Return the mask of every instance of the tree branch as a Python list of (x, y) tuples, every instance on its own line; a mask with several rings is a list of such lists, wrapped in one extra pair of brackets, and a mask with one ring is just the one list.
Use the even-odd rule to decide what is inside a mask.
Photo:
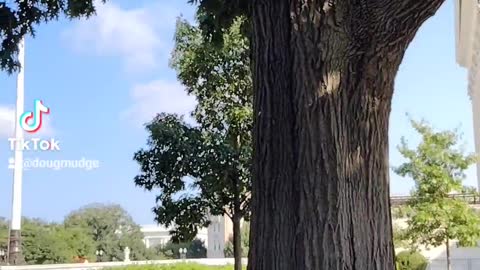
[(387, 42), (384, 45), (388, 47), (407, 46), (414, 37), (419, 28), (422, 26), (425, 21), (434, 15), (445, 1), (445, 0), (371, 0), (372, 7), (378, 4), (378, 8), (374, 8), (375, 19), (380, 29), (375, 29), (381, 36), (378, 40)]
[(229, 210), (225, 209), (224, 214), (227, 216), (232, 220), (233, 220), (233, 213), (230, 212), (232, 211), (227, 211)]
[(246, 193), (244, 197), (241, 201), (242, 202), (240, 202), (242, 206), (249, 201), (250, 201), (251, 197), (251, 192), (249, 191), (247, 192)]

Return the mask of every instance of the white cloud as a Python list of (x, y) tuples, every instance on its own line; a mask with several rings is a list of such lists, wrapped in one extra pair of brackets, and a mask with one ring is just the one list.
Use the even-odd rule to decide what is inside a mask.
[[(73, 48), (81, 52), (94, 52), (98, 55), (117, 56), (121, 57), (127, 71), (145, 71), (156, 67), (157, 63), (162, 60), (166, 60), (170, 52), (171, 35), (174, 30), (176, 17), (180, 14), (168, 6), (157, 4), (135, 9), (123, 9), (110, 1), (103, 5), (97, 1), (97, 15), (88, 19), (78, 21), (69, 29), (64, 33), (64, 37), (71, 42)], [(161, 37), (161, 33), (169, 31), (169, 36), (165, 43)]]
[[(0, 105), (0, 138), (9, 138), (14, 136), (15, 120), (15, 107), (10, 105)], [(36, 137), (41, 136), (51, 136), (54, 132), (50, 122), (47, 115), (44, 119), (42, 128), (38, 132), (34, 134), (24, 133), (25, 136), (32, 136)]]
[(181, 85), (176, 82), (168, 82), (160, 80), (156, 80), (151, 82), (134, 86), (131, 92), (132, 104), (130, 108), (123, 112), (122, 117), (126, 117), (136, 125), (142, 125), (150, 121), (159, 113), (175, 113), (180, 115), (184, 115), (187, 121), (192, 122), (192, 119), (189, 118), (190, 113), (195, 108), (196, 100), (194, 96), (189, 96)]
[(0, 137), (5, 138), (10, 137), (13, 135), (15, 118), (15, 111), (13, 107), (7, 106), (0, 106)]

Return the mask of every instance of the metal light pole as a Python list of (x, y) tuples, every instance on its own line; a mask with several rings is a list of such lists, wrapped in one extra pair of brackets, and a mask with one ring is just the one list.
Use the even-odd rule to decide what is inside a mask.
[(99, 249), (101, 250), (97, 250), (96, 252), (97, 260), (95, 261), (100, 262), (102, 261), (103, 254), (104, 254), (103, 250)]
[[(12, 200), (12, 212), (10, 228), (8, 251), (8, 260), (9, 264), (14, 265), (23, 263), (23, 259), (21, 247), (21, 220), (22, 216), (21, 212), (22, 208), (22, 188), (23, 166), (23, 153), (21, 147), (15, 147), (14, 160), (14, 170)], [(15, 124), (15, 134), (16, 142), (23, 140), (23, 131), (19, 124), (20, 115), (24, 112), (24, 79), (25, 57), (25, 43), (23, 37), (19, 45), (19, 50), (18, 59), (21, 66), (20, 70), (17, 76), (17, 90)]]
[(5, 250), (1, 249), (0, 250), (0, 265), (5, 263), (6, 254)]
[(180, 259), (185, 260), (187, 256), (186, 257), (187, 253), (187, 249), (185, 248), (180, 248), (179, 251)]

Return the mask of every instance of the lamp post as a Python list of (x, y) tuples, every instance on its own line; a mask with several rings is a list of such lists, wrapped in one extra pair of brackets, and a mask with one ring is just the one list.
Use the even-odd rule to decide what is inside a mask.
[(6, 259), (6, 251), (4, 249), (0, 249), (0, 264), (1, 264), (5, 263)]
[[(23, 263), (23, 258), (21, 250), (21, 221), (22, 199), (22, 189), (23, 167), (23, 153), (21, 147), (15, 147), (14, 155), (12, 204), (12, 212), (9, 237), (8, 249), (7, 253), (9, 264), (14, 265)], [(19, 124), (20, 115), (24, 112), (24, 79), (25, 57), (25, 45), (23, 37), (19, 44), (19, 49), (18, 60), (21, 66), (17, 78), (16, 107), (15, 130), (15, 137), (16, 141), (21, 141), (23, 137), (23, 131)]]
[(97, 262), (101, 262), (102, 261), (102, 257), (104, 253), (103, 250), (99, 249), (101, 250), (97, 250), (95, 254), (96, 254), (97, 258)]
[(181, 248), (179, 249), (180, 259), (181, 259), (185, 260), (187, 256), (186, 257), (187, 253), (187, 249), (185, 248)]

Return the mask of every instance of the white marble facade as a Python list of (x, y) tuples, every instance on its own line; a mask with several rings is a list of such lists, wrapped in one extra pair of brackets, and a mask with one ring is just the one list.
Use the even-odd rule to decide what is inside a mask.
[[(147, 248), (158, 246), (164, 246), (171, 240), (170, 231), (173, 228), (167, 228), (163, 226), (159, 225), (141, 225), (141, 230), (144, 236), (143, 242)], [(207, 228), (202, 228), (198, 233), (196, 238), (203, 240), (205, 244), (208, 249), (208, 232)]]
[(226, 245), (230, 238), (233, 234), (233, 225), (231, 219), (227, 216), (213, 216), (210, 218), (211, 222), (208, 228), (208, 239), (207, 258), (225, 258), (224, 252)]
[[(224, 258), (224, 252), (226, 244), (229, 240), (233, 233), (233, 225), (229, 217), (225, 216), (210, 216), (211, 224), (206, 228), (201, 228), (196, 237), (197, 238), (203, 241), (207, 250), (207, 258)], [(168, 243), (171, 237), (169, 232), (173, 228), (167, 228), (160, 225), (145, 225), (141, 226), (141, 230), (144, 235), (143, 241), (147, 248), (157, 246), (162, 246)]]
[[(480, 0), (455, 0), (456, 55), (457, 61), (460, 65), (468, 70), (468, 79), (469, 87), (468, 91), (472, 104), (472, 110), (474, 131), (475, 143), (475, 149), (477, 153), (480, 153)], [(480, 162), (477, 165), (477, 186), (480, 191)]]

